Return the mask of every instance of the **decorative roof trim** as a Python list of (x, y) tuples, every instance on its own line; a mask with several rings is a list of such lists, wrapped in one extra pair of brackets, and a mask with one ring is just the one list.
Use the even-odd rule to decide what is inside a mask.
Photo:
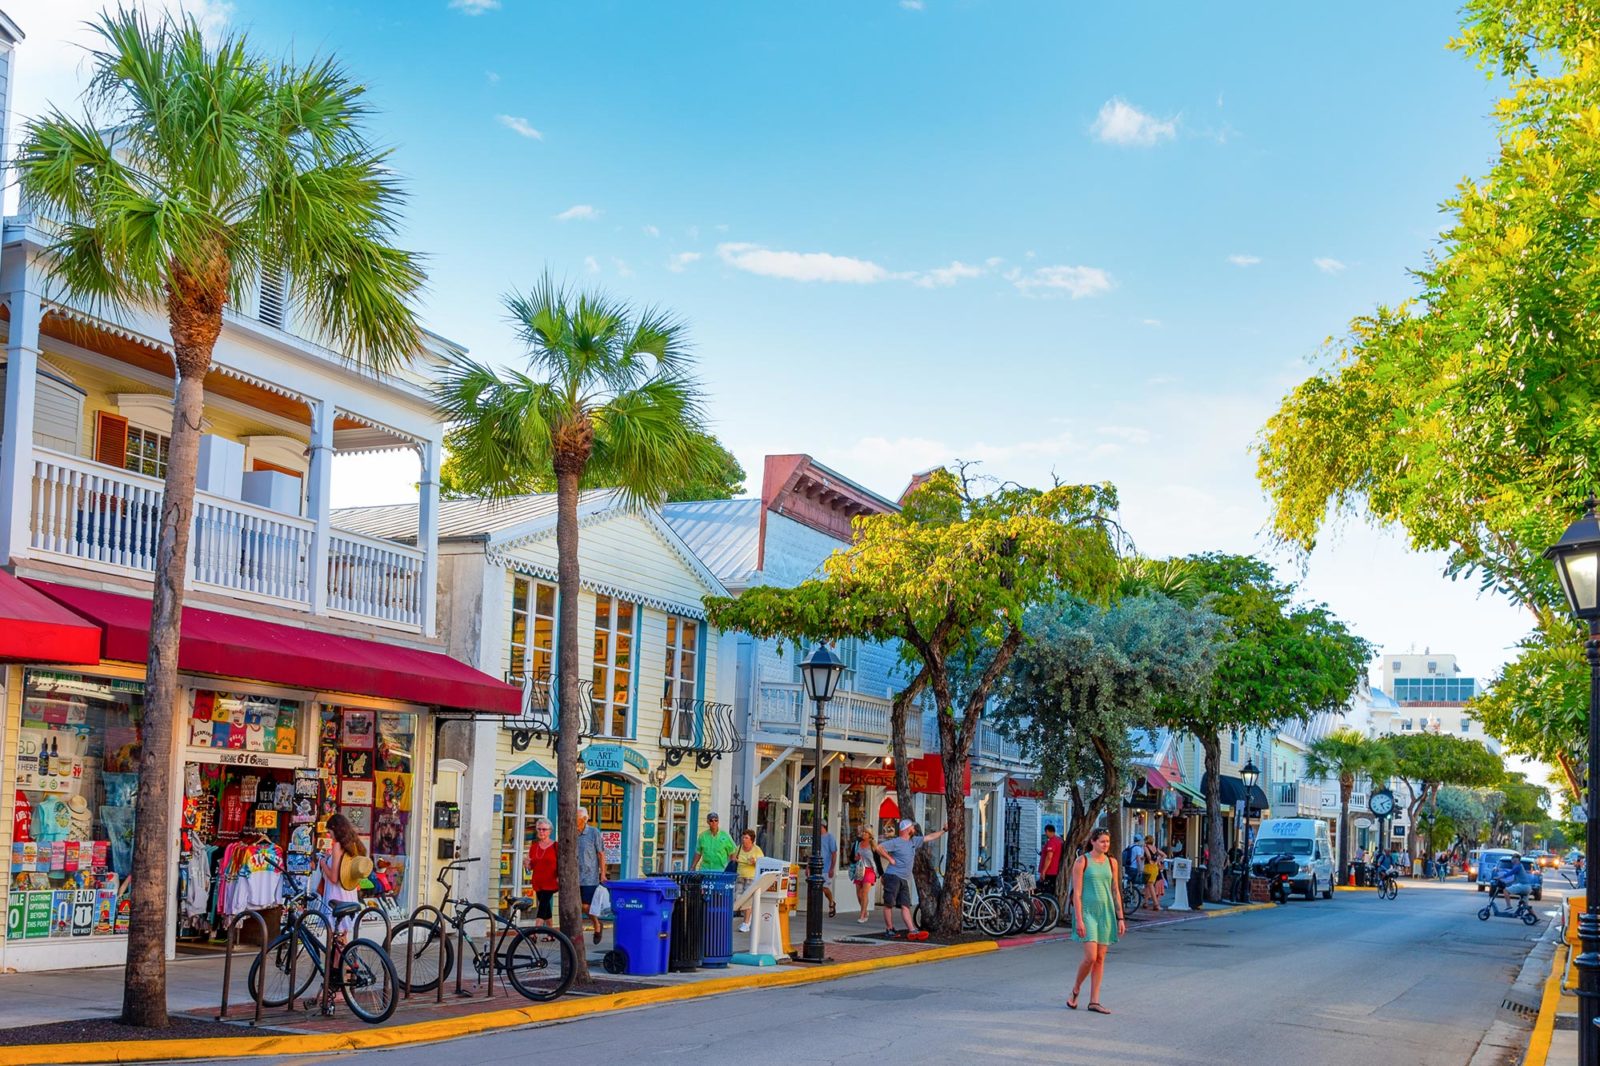
[(662, 786), (659, 791), (661, 796), (671, 799), (682, 799), (693, 800), (698, 799), (701, 793), (698, 787), (691, 781), (680, 773)]
[[(580, 577), (580, 586), (588, 591), (628, 601), (663, 612), (702, 621), (707, 618), (702, 604), (691, 605), (648, 594), (635, 589)], [(486, 553), (488, 560), (509, 570), (555, 583), (558, 579), (556, 568), (509, 556), (495, 548)]]
[[(362, 452), (387, 451), (394, 450), (400, 447), (419, 447), (428, 443), (426, 439), (415, 434), (405, 432), (366, 416), (351, 411), (342, 407), (334, 406), (334, 417), (342, 416), (367, 428), (389, 434), (403, 441), (410, 442), (406, 445), (400, 445), (375, 449), (363, 449)], [(361, 452), (346, 452), (340, 454), (357, 454)]]
[(309, 408), (312, 404), (312, 399), (302, 393), (268, 381), (260, 377), (219, 362), (213, 361), (211, 369), (224, 376), (230, 377), (258, 388), (304, 404)]
[(506, 775), (504, 786), (511, 788), (534, 791), (556, 791), (557, 776), (535, 759), (529, 759)]

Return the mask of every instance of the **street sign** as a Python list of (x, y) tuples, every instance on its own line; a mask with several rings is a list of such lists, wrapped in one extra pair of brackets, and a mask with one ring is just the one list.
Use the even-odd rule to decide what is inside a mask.
[(1360, 816), (1353, 819), (1352, 823), (1356, 828), (1365, 830), (1373, 828), (1376, 823), (1371, 817)]

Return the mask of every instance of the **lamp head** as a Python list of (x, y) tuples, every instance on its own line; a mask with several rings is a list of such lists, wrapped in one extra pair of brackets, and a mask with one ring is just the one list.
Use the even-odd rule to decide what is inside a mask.
[(1585, 503), (1586, 513), (1570, 525), (1557, 543), (1545, 551), (1544, 557), (1554, 562), (1557, 576), (1572, 612), (1582, 622), (1600, 621), (1600, 521), (1596, 515), (1596, 499), (1592, 494)]
[(825, 703), (833, 698), (845, 667), (844, 661), (824, 644), (819, 643), (799, 665), (806, 694), (812, 702)]

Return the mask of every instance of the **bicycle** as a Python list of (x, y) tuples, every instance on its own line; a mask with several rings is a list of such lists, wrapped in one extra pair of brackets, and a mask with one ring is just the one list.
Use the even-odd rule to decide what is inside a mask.
[[(981, 891), (970, 879), (963, 886), (961, 905), (963, 931), (979, 930), (989, 937), (996, 938), (1007, 935), (1012, 927), (1013, 915), (1008, 907), (1002, 909), (996, 897)], [(914, 924), (920, 929), (925, 927), (923, 903), (919, 900), (913, 911)]]
[[(327, 901), (283, 871), (283, 929), (266, 948), (266, 970), (259, 955), (252, 963), (246, 980), (253, 996), (258, 994), (263, 1006), (280, 1007), (304, 996), (316, 976), (323, 973), (328, 947), (324, 938), (342, 919), (353, 918), (365, 908), (361, 903)], [(333, 974), (324, 976), (324, 988), (330, 992), (336, 988), (353, 1014), (374, 1025), (388, 1019), (397, 1007), (399, 982), (391, 959), (379, 943), (359, 937), (335, 948), (337, 960)], [(330, 1010), (330, 1001), (324, 996), (324, 1012)], [(296, 987), (290, 989), (292, 968)]]
[(1011, 871), (1014, 875), (1012, 890), (1020, 896), (1029, 911), (1030, 919), (1024, 933), (1036, 934), (1055, 927), (1060, 921), (1060, 905), (1053, 893), (1041, 890), (1034, 875), (1026, 871)]
[(1399, 881), (1395, 871), (1391, 870), (1377, 870), (1378, 881), (1376, 886), (1378, 898), (1392, 900), (1396, 899), (1399, 891)]
[[(404, 983), (409, 993), (429, 992), (454, 971), (457, 938), (463, 944), (463, 955), (469, 954), (476, 979), (480, 981), (491, 972), (503, 975), (520, 994), (533, 1001), (553, 1001), (568, 990), (576, 974), (576, 951), (571, 940), (552, 926), (519, 926), (515, 919), (536, 903), (523, 897), (509, 903), (510, 917), (494, 914), (483, 904), (452, 896), (452, 876), (478, 857), (450, 861), (439, 871), (436, 880), (445, 890), (437, 922), (413, 917), (395, 927), (390, 947), (410, 953), (409, 983)], [(444, 939), (442, 968), (440, 963), (439, 940)]]

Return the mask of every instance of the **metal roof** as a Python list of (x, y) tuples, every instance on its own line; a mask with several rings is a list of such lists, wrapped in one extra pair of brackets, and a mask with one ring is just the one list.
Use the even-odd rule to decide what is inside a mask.
[(689, 548), (724, 585), (738, 587), (748, 585), (757, 568), (761, 500), (752, 498), (667, 504), (660, 510), (663, 517)]
[[(556, 494), (550, 493), (518, 496), (501, 499), (454, 499), (439, 501), (438, 534), (441, 539), (487, 535), (554, 515), (556, 508)], [(331, 522), (334, 527), (377, 537), (414, 543), (417, 535), (418, 504), (411, 503), (390, 505), (332, 509)], [(610, 495), (614, 490), (600, 489), (580, 493), (579, 506)]]

